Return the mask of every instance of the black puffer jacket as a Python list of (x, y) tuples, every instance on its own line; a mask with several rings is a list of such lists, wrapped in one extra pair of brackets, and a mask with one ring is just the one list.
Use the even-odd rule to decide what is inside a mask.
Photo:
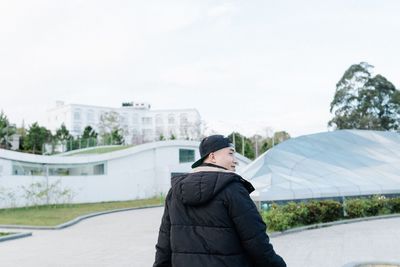
[(212, 167), (198, 167), (192, 173), (176, 177), (172, 182), (172, 187), (167, 196), (165, 208), (158, 239), (156, 257), (153, 267), (266, 267), (282, 267), (286, 265), (282, 258), (275, 253), (266, 233), (266, 227), (249, 195), (249, 191), (254, 190), (251, 185), (237, 174)]

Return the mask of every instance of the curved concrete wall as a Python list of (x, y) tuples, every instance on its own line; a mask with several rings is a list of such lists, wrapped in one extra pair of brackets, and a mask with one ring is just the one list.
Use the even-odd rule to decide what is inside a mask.
[[(0, 150), (0, 207), (19, 206), (29, 204), (24, 196), (27, 188), (34, 183), (39, 183), (50, 186), (58, 183), (58, 189), (70, 189), (74, 196), (70, 202), (78, 203), (108, 201), (113, 201), (148, 198), (167, 193), (170, 187), (171, 173), (183, 173), (190, 172), (192, 162), (179, 163), (179, 149), (193, 149), (197, 160), (200, 156), (198, 150), (199, 142), (193, 141), (179, 141), (173, 140), (150, 143), (126, 149), (104, 154), (81, 156), (45, 156), (28, 154), (5, 150)], [(65, 166), (100, 163), (105, 163), (105, 175), (65, 176), (33, 175), (12, 175), (12, 166), (15, 161), (46, 166)], [(240, 168), (244, 167), (251, 161), (241, 155), (237, 155)], [(14, 202), (6, 196), (11, 193), (16, 197)], [(50, 199), (50, 203), (58, 200)]]

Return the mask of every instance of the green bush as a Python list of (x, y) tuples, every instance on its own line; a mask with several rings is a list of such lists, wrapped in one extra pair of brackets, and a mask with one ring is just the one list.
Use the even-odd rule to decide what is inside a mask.
[(319, 201), (321, 213), (321, 217), (320, 217), (322, 222), (329, 222), (338, 220), (342, 218), (343, 216), (343, 210), (341, 202), (330, 200)]
[(373, 196), (372, 198), (367, 200), (368, 206), (367, 205), (366, 215), (369, 216), (375, 216), (379, 215), (388, 214), (390, 213), (390, 209), (388, 203), (388, 199), (383, 196)]
[(305, 204), (305, 206), (308, 212), (308, 215), (305, 221), (305, 224), (310, 224), (322, 222), (322, 207), (318, 201), (310, 201)]
[(282, 207), (274, 204), (268, 212), (264, 212), (263, 211), (262, 216), (267, 225), (269, 230), (272, 231), (283, 231), (288, 229), (294, 226), (295, 221), (295, 217), (293, 213), (289, 212), (284, 212)]
[(366, 199), (350, 199), (345, 202), (345, 210), (349, 218), (355, 218), (362, 217), (366, 216), (366, 212), (368, 207), (368, 203)]
[(311, 201), (301, 205), (303, 205), (306, 212), (302, 213), (306, 216), (301, 220), (301, 224), (312, 224), (317, 223), (334, 221), (342, 218), (343, 213), (341, 204), (339, 202), (331, 200), (324, 200), (322, 201)]
[(283, 206), (282, 207), (282, 212), (287, 213), (291, 213), (291, 215), (296, 223), (302, 225), (302, 224), (306, 224), (308, 216), (309, 216), (309, 212), (307, 208), (304, 203), (289, 202), (289, 203)]
[(271, 209), (267, 211), (262, 212), (262, 216), (267, 225), (269, 230), (274, 231), (283, 231), (293, 227), (304, 225), (316, 224), (316, 223), (336, 221), (344, 218), (343, 213), (344, 208), (347, 215), (346, 218), (355, 218), (394, 213), (400, 213), (400, 198), (386, 198), (383, 196), (375, 196), (371, 198), (366, 198), (350, 199), (345, 202), (343, 206), (339, 201), (330, 200), (302, 202), (301, 203), (291, 202), (280, 206), (272, 203)]
[(388, 200), (388, 208), (389, 208), (391, 213), (400, 213), (400, 198), (392, 198)]
[(396, 206), (396, 199), (388, 199), (383, 196), (374, 196), (368, 199), (364, 198), (360, 199), (351, 199), (346, 201), (345, 205), (345, 209), (348, 217), (353, 218), (382, 215), (386, 214), (390, 214)]
[(337, 220), (342, 217), (342, 208), (340, 202), (327, 200), (325, 201), (312, 201), (305, 203), (300, 203), (290, 202), (286, 205), (280, 206), (273, 204), (270, 210), (262, 213), (264, 220), (268, 226), (269, 230), (276, 231), (282, 231), (291, 228), (291, 227), (331, 221)]

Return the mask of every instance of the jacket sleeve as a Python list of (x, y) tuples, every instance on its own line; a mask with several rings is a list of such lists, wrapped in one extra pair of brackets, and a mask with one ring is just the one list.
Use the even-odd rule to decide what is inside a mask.
[(170, 235), (170, 226), (171, 228), (168, 206), (168, 200), (170, 196), (170, 192), (167, 196), (165, 203), (164, 213), (162, 218), (161, 225), (159, 230), (158, 241), (156, 245), (156, 252), (155, 261), (153, 265), (153, 267), (171, 267), (171, 258)]
[(280, 256), (276, 254), (272, 246), (269, 241), (269, 238), (266, 232), (266, 226), (261, 217), (254, 203), (251, 199), (248, 192), (242, 184), (236, 181), (227, 188), (228, 208), (229, 213), (241, 241), (242, 246), (252, 262), (257, 267), (264, 267), (268, 266), (275, 267), (284, 267), (287, 265)]

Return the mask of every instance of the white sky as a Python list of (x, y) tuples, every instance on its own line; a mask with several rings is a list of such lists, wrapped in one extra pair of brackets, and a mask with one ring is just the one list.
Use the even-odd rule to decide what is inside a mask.
[(349, 65), (365, 61), (375, 66), (375, 72), (383, 75), (399, 89), (400, 83), (399, 69), (400, 59), (400, 1), (357, 1), (343, 0), (321, 1), (276, 1), (264, 0), (242, 1), (206, 0), (197, 1), (157, 0), (140, 1), (136, 0), (65, 0), (8, 1), (0, 0), (0, 107), (14, 124), (20, 125), (24, 118), (27, 125), (35, 121), (43, 122), (46, 110), (54, 106), (57, 99), (68, 103), (87, 104), (116, 107), (127, 101), (149, 102), (153, 109), (184, 108), (197, 108), (209, 127), (223, 134), (236, 130), (247, 134), (264, 133), (267, 126), (275, 130), (286, 130), (293, 136), (325, 131), (330, 118), (329, 105), (333, 97), (336, 84)]

